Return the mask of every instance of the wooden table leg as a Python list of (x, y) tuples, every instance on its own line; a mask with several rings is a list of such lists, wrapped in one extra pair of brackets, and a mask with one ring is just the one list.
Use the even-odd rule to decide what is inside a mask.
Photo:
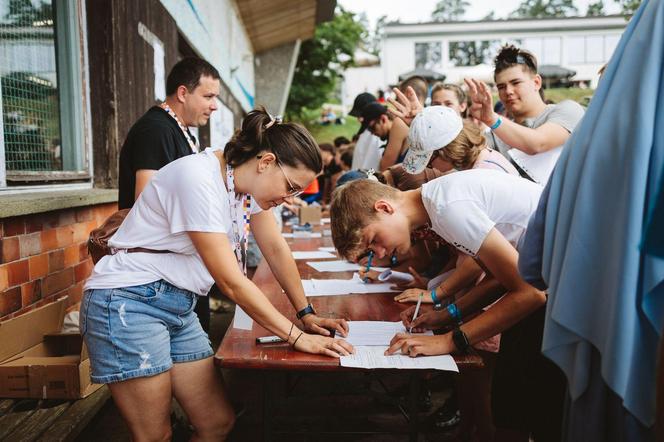
[(408, 403), (409, 425), (409, 440), (412, 442), (417, 442), (419, 437), (419, 408), (420, 392), (422, 383), (422, 379), (420, 374), (415, 371), (410, 374), (409, 386)]

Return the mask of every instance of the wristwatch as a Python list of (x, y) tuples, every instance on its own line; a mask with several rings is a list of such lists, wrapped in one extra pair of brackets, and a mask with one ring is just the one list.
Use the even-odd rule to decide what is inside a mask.
[(467, 337), (463, 331), (459, 327), (455, 327), (452, 333), (452, 339), (459, 353), (467, 353), (470, 347), (470, 344)]
[(301, 310), (297, 312), (296, 317), (301, 320), (303, 317), (309, 314), (316, 314), (314, 307), (310, 304), (309, 303), (306, 307)]

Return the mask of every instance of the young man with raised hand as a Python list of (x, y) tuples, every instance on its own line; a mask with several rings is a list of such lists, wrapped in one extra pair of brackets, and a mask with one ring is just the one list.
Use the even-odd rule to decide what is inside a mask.
[(508, 113), (514, 117), (512, 121), (494, 112), (492, 95), (488, 86), (480, 80), (469, 79), (465, 80), (473, 104), (470, 108), (470, 115), (488, 126), (495, 137), (488, 137), (491, 145), (512, 160), (524, 176), (541, 185), (545, 185), (556, 163), (565, 142), (583, 116), (584, 110), (582, 106), (571, 100), (564, 100), (557, 104), (546, 105), (540, 94), (542, 79), (538, 72), (537, 60), (533, 54), (511, 45), (503, 47), (494, 60), (495, 68), (494, 77), (500, 99), (504, 104)]

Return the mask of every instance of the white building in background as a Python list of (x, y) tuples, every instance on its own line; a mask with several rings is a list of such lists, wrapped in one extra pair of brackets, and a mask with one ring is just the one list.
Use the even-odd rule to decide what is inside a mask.
[(351, 105), (355, 95), (364, 91), (374, 93), (380, 88), (386, 88), (397, 83), (399, 75), (417, 68), (427, 68), (446, 75), (446, 82), (461, 83), (464, 77), (469, 76), (491, 81), (493, 77), (493, 59), (502, 44), (511, 43), (533, 52), (541, 65), (556, 65), (575, 71), (576, 75), (570, 79), (576, 83), (589, 85), (594, 88), (598, 80), (597, 72), (611, 57), (627, 24), (627, 19), (620, 15), (601, 17), (586, 17), (494, 20), (488, 21), (413, 23), (391, 23), (386, 25), (380, 66), (353, 68), (346, 71), (342, 102)]

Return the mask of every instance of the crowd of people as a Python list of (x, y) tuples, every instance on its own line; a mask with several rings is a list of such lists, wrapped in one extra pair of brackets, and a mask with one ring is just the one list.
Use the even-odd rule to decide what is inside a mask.
[[(434, 335), (397, 334), (385, 354), (429, 355), (474, 352), (485, 362), (480, 370), (460, 374), (445, 409), (435, 415), (439, 426), (455, 425), (461, 416), (461, 433), (482, 440), (561, 441), (567, 385), (564, 373), (541, 352), (548, 292), (525, 273), (519, 258), (528, 242), (529, 224), (541, 206), (540, 198), (565, 145), (584, 115), (584, 107), (573, 101), (545, 102), (536, 57), (526, 50), (507, 44), (495, 56), (494, 82), (499, 102), (494, 100), (492, 87), (481, 81), (466, 78), (464, 85), (429, 83), (419, 76), (402, 81), (385, 104), (367, 92), (357, 96), (349, 115), (360, 120), (360, 131), (350, 138), (340, 137), (329, 144), (318, 144), (303, 126), (284, 122), (262, 109), (250, 111), (229, 144), (201, 151), (188, 127), (205, 125), (216, 106), (220, 76), (213, 66), (192, 57), (180, 61), (168, 76), (166, 102), (149, 110), (130, 131), (120, 157), (120, 208), (133, 208), (109, 243), (116, 253), (101, 258), (87, 282), (81, 310), (81, 329), (90, 354), (93, 381), (108, 384), (119, 408), (137, 441), (169, 437), (169, 413), (172, 395), (181, 403), (201, 440), (223, 440), (232, 428), (234, 416), (219, 373), (213, 367), (205, 326), (209, 314), (202, 308), (213, 286), (245, 310), (255, 321), (299, 351), (339, 357), (355, 351), (343, 338), (349, 329), (344, 318), (320, 318), (305, 296), (294, 260), (272, 211), (317, 203), (330, 210), (333, 245), (344, 259), (411, 272), (415, 280), (401, 287), (394, 302), (413, 304), (402, 312), (403, 325), (416, 331), (433, 330)], [(249, 231), (289, 299), (299, 321), (293, 323), (273, 307), (245, 273)], [(370, 282), (378, 278), (370, 269), (359, 274)], [(416, 301), (423, 300), (417, 318), (413, 320)]]

